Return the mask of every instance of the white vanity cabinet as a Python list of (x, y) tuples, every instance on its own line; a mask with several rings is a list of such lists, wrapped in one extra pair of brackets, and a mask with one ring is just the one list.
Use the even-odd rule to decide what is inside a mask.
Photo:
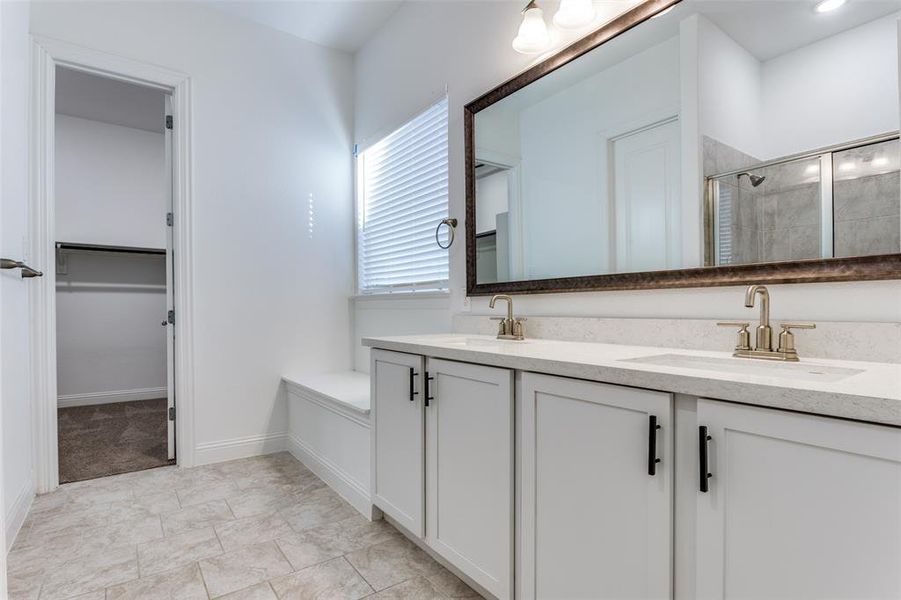
[(426, 410), (427, 480), (426, 541), (434, 550), (498, 598), (513, 598), (513, 495), (514, 458), (513, 437), (513, 371), (505, 369), (429, 358), (427, 362), (429, 399)]
[(673, 434), (672, 399), (671, 394), (524, 372), (521, 390), (522, 439), (522, 554), (520, 578), (522, 598), (669, 598), (672, 593), (672, 538)]
[(513, 421), (513, 370), (435, 359), (415, 355), (374, 349), (371, 354), (373, 481), (373, 504), (497, 598), (513, 598), (513, 480), (514, 476)]
[(741, 598), (793, 599), (810, 598), (884, 599), (901, 597), (901, 429), (699, 399), (698, 404), (698, 445), (700, 459), (706, 452), (707, 466), (700, 460), (696, 481), (707, 471), (707, 492), (698, 490), (696, 532), (696, 597), (704, 599)]
[(425, 506), (424, 483), (425, 454), (424, 437), (424, 360), (422, 356), (375, 349), (371, 353), (371, 399), (372, 489), (373, 503), (414, 535), (421, 537), (424, 533)]

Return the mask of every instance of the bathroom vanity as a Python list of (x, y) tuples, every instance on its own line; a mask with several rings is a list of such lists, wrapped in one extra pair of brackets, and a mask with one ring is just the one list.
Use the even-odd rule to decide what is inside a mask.
[(789, 364), (737, 359), (727, 353), (545, 340), (509, 341), (475, 335), (431, 335), (363, 339), (372, 349), (372, 501), (390, 519), (488, 593), (499, 598), (805, 598), (828, 597), (895, 598), (901, 594), (901, 365), (814, 359)]

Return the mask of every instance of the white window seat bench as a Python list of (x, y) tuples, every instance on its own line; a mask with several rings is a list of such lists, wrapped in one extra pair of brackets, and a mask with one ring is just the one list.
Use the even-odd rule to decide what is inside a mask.
[(370, 520), (374, 516), (370, 493), (370, 380), (368, 374), (354, 371), (343, 371), (334, 373), (281, 377), (286, 393), (289, 420), (288, 447), (291, 453)]

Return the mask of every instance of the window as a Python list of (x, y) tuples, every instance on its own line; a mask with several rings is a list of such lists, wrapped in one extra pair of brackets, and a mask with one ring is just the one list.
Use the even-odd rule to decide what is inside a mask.
[(421, 291), (442, 291), (448, 289), (448, 252), (436, 244), (435, 231), (439, 221), (448, 215), (448, 182), (447, 99), (444, 99), (361, 153), (358, 159), (358, 233), (357, 256), (359, 293), (364, 294)]

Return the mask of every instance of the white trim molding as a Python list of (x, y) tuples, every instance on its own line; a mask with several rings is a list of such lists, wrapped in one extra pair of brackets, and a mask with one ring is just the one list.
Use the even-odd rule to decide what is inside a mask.
[(195, 465), (203, 465), (280, 452), (286, 450), (286, 443), (287, 433), (278, 433), (249, 436), (218, 441), (198, 444), (194, 451)]
[(35, 488), (34, 481), (29, 479), (19, 491), (13, 503), (10, 507), (5, 516), (6, 522), (5, 539), (7, 552), (11, 549), (25, 521), (35, 496)]
[(31, 389), (33, 411), (36, 488), (39, 494), (53, 491), (59, 484), (58, 470), (56, 350), (54, 176), (55, 70), (59, 66), (162, 89), (171, 94), (174, 127), (173, 170), (173, 194), (175, 265), (175, 308), (178, 319), (175, 354), (175, 396), (178, 407), (176, 433), (179, 466), (194, 465), (193, 340), (193, 198), (191, 139), (191, 80), (186, 74), (150, 64), (41, 36), (31, 35), (31, 77), (29, 174), (30, 182), (29, 205), (29, 259), (45, 274), (30, 287)]
[(60, 408), (95, 405), (166, 398), (167, 388), (163, 386), (161, 387), (96, 392), (62, 395), (58, 396), (57, 406)]
[(381, 512), (373, 505), (370, 493), (366, 486), (352, 477), (334, 463), (316, 452), (296, 436), (289, 434), (287, 439), (288, 451), (342, 497), (365, 517), (370, 520), (376, 520), (381, 517)]

